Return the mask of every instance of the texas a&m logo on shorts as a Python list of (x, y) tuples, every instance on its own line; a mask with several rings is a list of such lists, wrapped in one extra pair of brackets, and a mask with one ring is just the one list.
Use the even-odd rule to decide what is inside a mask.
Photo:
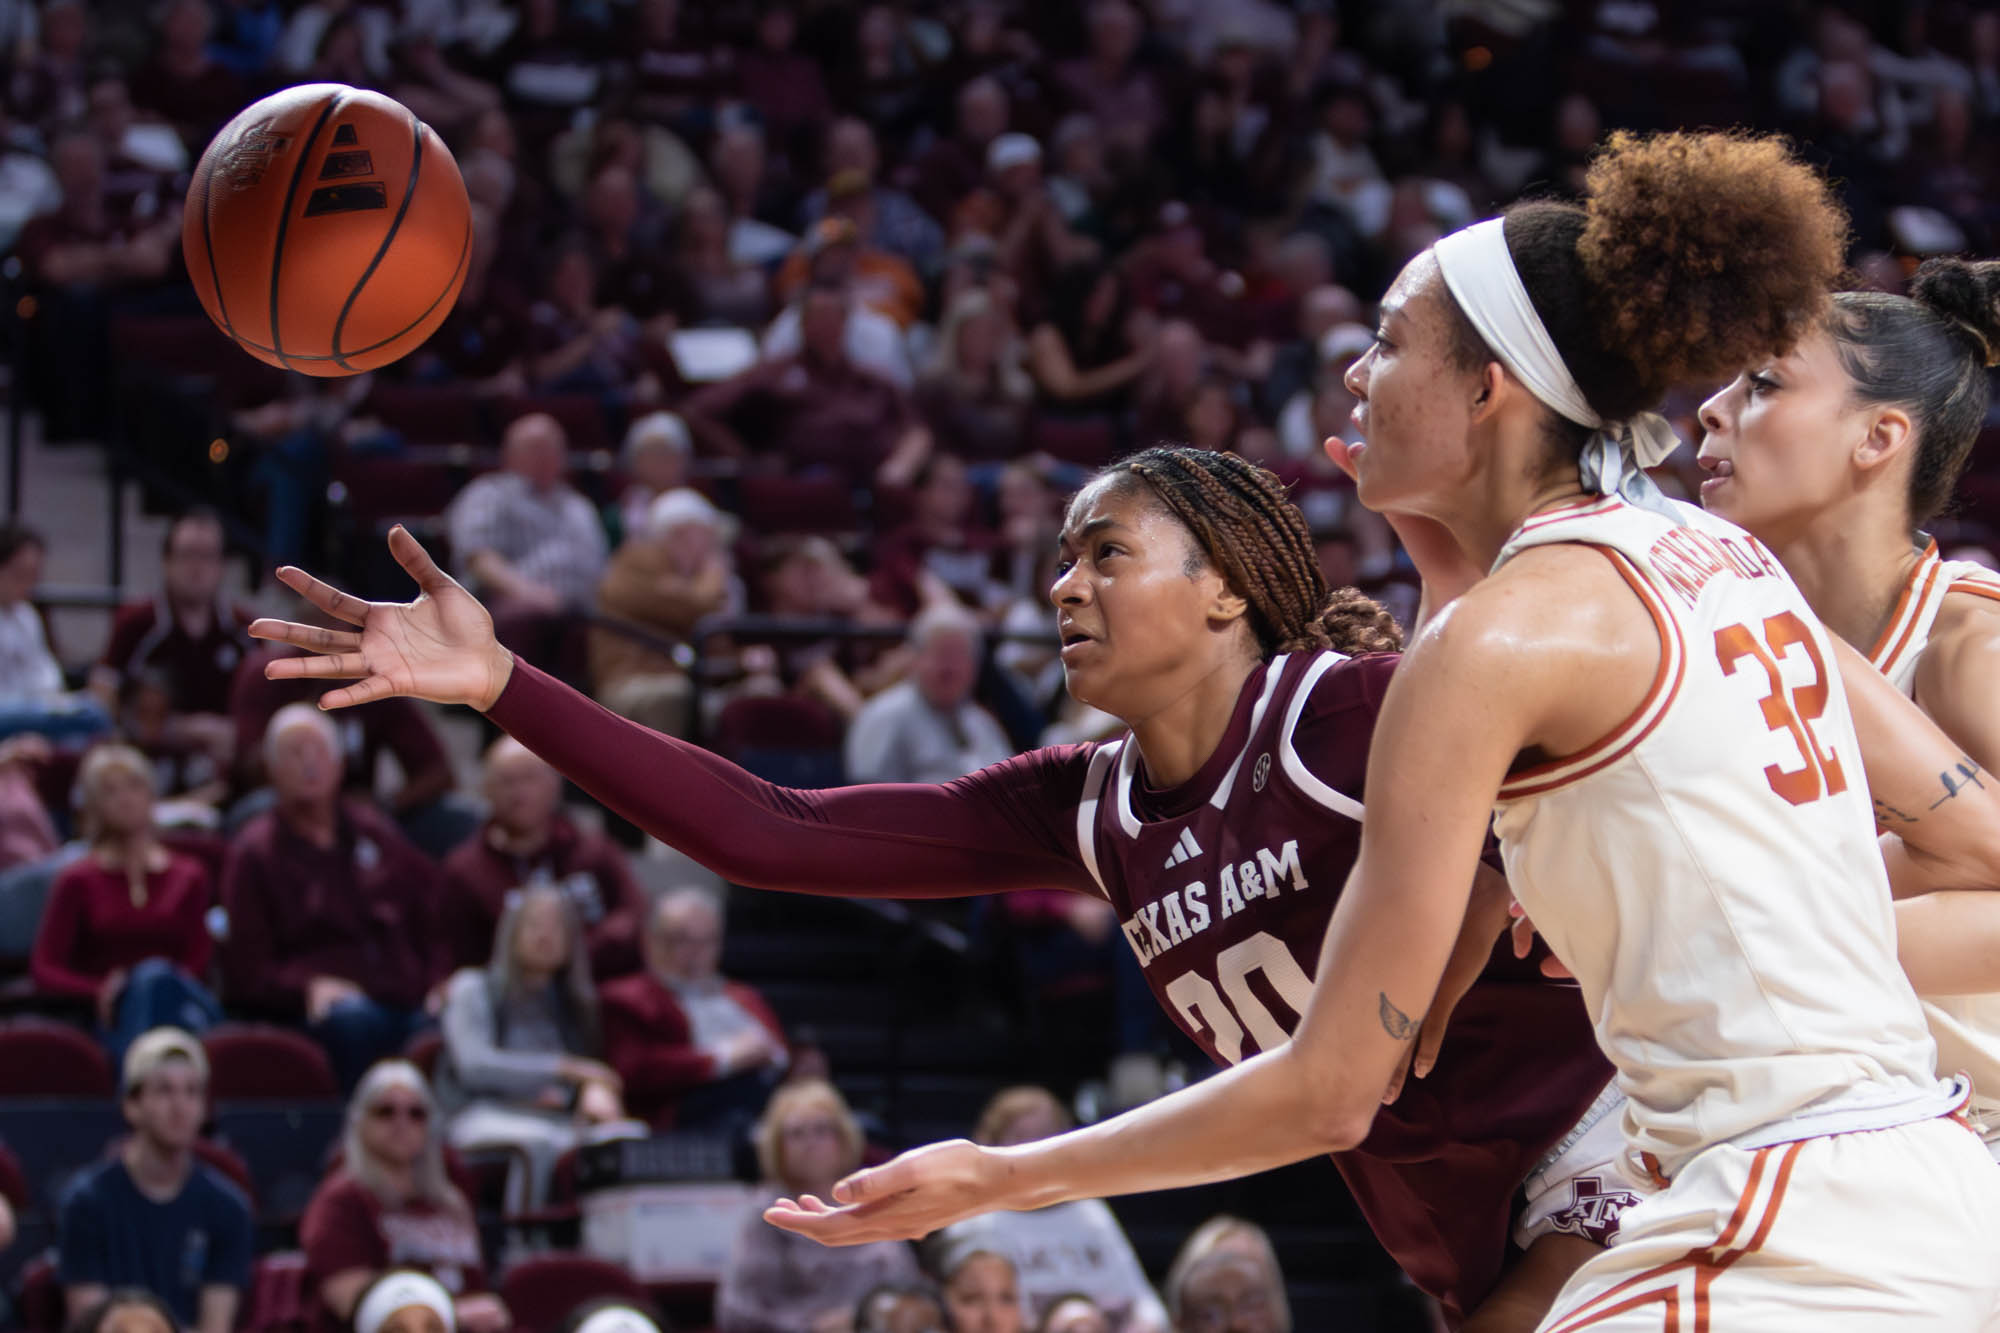
[(1600, 1246), (1608, 1246), (1616, 1236), (1623, 1211), (1641, 1201), (1637, 1194), (1615, 1184), (1608, 1190), (1597, 1176), (1578, 1176), (1569, 1181), (1571, 1200), (1569, 1205), (1551, 1216), (1550, 1223), (1553, 1230), (1582, 1237)]

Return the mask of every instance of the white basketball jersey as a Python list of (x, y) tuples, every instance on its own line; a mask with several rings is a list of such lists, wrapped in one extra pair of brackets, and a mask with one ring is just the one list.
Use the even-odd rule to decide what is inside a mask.
[[(1971, 594), (2000, 602), (2000, 574), (1970, 561), (1941, 561), (1934, 541), (1928, 546), (1906, 582), (1886, 629), (1870, 653), (1871, 662), (1907, 695), (1913, 696), (1916, 671), (1937, 617), (1949, 594)], [(1963, 1072), (1973, 1081), (1972, 1112), (1988, 1142), (2000, 1139), (2000, 993), (1923, 998), (1923, 1009), (1938, 1048), (1938, 1070), (1946, 1075)]]
[(1747, 533), (1692, 506), (1676, 504), (1677, 519), (1609, 497), (1535, 514), (1503, 547), (1495, 568), (1531, 546), (1576, 542), (1603, 552), (1651, 613), (1661, 645), (1660, 667), (1642, 704), (1612, 733), (1582, 752), (1512, 774), (1500, 790), (1495, 821), (1513, 891), (1557, 955), (1575, 972), (1598, 1037), (1628, 1098), (1626, 1137), (1670, 1174), (1703, 1148), (1730, 1140), (1743, 1147), (1909, 1122), (1950, 1110), (1957, 1091), (1936, 1079), (1933, 1043), (1897, 958), (1891, 901), (1852, 722), (1828, 637), (1777, 560)]

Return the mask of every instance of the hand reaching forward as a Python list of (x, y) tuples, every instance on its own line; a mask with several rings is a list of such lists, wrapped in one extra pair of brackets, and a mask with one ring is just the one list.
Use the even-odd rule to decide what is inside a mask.
[(832, 1203), (807, 1195), (776, 1200), (762, 1215), (771, 1224), (830, 1246), (854, 1245), (883, 1240), (915, 1240), (954, 1222), (1010, 1206), (1004, 1195), (1007, 1165), (1000, 1152), (960, 1139), (912, 1149), (884, 1165), (852, 1174), (834, 1186)]
[(355, 679), (357, 683), (322, 695), (321, 708), (341, 708), (400, 695), (486, 710), (497, 700), (511, 673), (514, 658), (495, 638), (491, 615), (461, 585), (444, 573), (405, 528), (398, 524), (388, 536), (391, 553), (418, 585), (418, 596), (409, 603), (368, 602), (342, 592), (295, 567), (280, 567), (276, 578), (327, 614), (359, 629), (355, 632), (261, 618), (248, 627), (251, 636), (304, 648), (317, 655), (281, 658), (266, 665), (268, 679)]

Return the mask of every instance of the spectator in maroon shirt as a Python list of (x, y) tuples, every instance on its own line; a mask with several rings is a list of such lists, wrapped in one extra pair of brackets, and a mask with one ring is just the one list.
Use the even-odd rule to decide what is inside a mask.
[(939, 326), (935, 362), (914, 391), (918, 409), (942, 446), (972, 461), (992, 463), (1009, 461), (1025, 451), (1035, 386), (1025, 367), (1023, 345), (1006, 307), (984, 286), (966, 287), (950, 300)]
[(1165, 123), (1168, 102), (1154, 74), (1135, 59), (1143, 32), (1143, 19), (1128, 0), (1095, 0), (1088, 8), (1090, 51), (1085, 57), (1061, 65), (1057, 71), (1058, 82), (1074, 108), (1093, 115), (1111, 141), (1142, 150)]
[(277, 799), (277, 807), (253, 820), (234, 837), (224, 869), (223, 898), (230, 925), (222, 962), (231, 1008), (297, 1021), (325, 1046), (344, 1087), (351, 1087), (373, 1061), (398, 1051), (426, 1023), (426, 995), (446, 971), (447, 960), (437, 923), (440, 893), (437, 867), (402, 836), (391, 821), (365, 804), (340, 800), (340, 747), (333, 725), (311, 704), (294, 704), (278, 710), (265, 737), (266, 764)]
[(843, 285), (814, 283), (800, 298), (800, 353), (768, 359), (696, 394), (683, 405), (682, 414), (691, 430), (713, 450), (742, 458), (751, 453), (745, 438), (760, 442), (761, 463), (795, 472), (832, 471), (859, 486), (907, 484), (930, 449), (931, 438), (906, 394), (881, 376), (853, 364), (844, 342), (852, 297)]
[[(634, 110), (648, 119), (665, 122), (684, 133), (705, 128), (715, 103), (735, 94), (735, 53), (728, 46), (712, 43), (685, 29), (680, 0), (640, 0), (630, 8), (634, 31), (628, 47), (635, 87)], [(700, 20), (699, 6), (687, 17)]]
[(367, 1071), (349, 1100), (341, 1164), (316, 1190), (300, 1224), (300, 1244), (306, 1259), (304, 1287), (313, 1333), (347, 1333), (363, 1290), (390, 1268), (410, 1268), (432, 1276), (453, 1296), (457, 1326), (464, 1333), (504, 1333), (512, 1319), (504, 1304), (489, 1290), (471, 1204), (448, 1177), (443, 1154), (443, 1132), (433, 1096), (421, 1072), (404, 1060), (387, 1060)]
[(602, 834), (580, 828), (562, 809), (562, 780), (552, 767), (514, 740), (503, 737), (486, 752), (484, 790), (492, 811), (489, 820), (444, 859), (444, 923), (454, 967), (477, 967), (488, 963), (499, 919), (511, 892), (539, 883), (557, 888), (574, 905), (585, 930), (593, 972), (599, 979), (629, 973), (639, 966), (638, 936), (644, 898), (624, 854)]
[(876, 544), (871, 599), (911, 617), (932, 599), (938, 586), (948, 590), (969, 608), (984, 609), (995, 592), (990, 578), (994, 544), (992, 535), (974, 522), (975, 495), (964, 461), (952, 454), (939, 453), (931, 456), (917, 482), (913, 519)]
[(817, 61), (795, 48), (799, 20), (790, 0), (773, 0), (763, 6), (756, 22), (754, 46), (742, 52), (736, 66), (744, 99), (759, 112), (773, 142), (795, 160), (804, 160), (811, 148), (803, 140), (806, 133), (832, 116), (833, 108)]
[(154, 834), (152, 773), (143, 755), (124, 745), (103, 745), (90, 752), (79, 773), (80, 817), (89, 852), (63, 869), (50, 890), (31, 960), (31, 974), (40, 993), (94, 1003), (98, 1026), (116, 1063), (139, 1034), (163, 1025), (200, 1033), (220, 1020), (221, 1011), (204, 983), (213, 949), (207, 917), (214, 900), (211, 882), (201, 863), (163, 847)]
[(997, 78), (982, 76), (963, 84), (956, 97), (956, 129), (951, 137), (938, 139), (918, 157), (914, 166), (914, 198), (935, 218), (950, 218), (961, 200), (985, 180), (988, 145), (1009, 128), (1011, 111), (1009, 96)]
[(645, 970), (606, 984), (600, 994), (606, 1060), (622, 1079), (630, 1114), (662, 1126), (740, 1130), (752, 1122), (791, 1062), (783, 1029), (766, 1002), (752, 987), (723, 979), (718, 970), (723, 944), (723, 917), (713, 897), (702, 889), (670, 889), (654, 904), (644, 935)]
[(226, 772), (235, 762), (237, 735), (229, 714), (231, 686), (238, 666), (253, 647), (246, 631), (252, 613), (222, 595), (226, 537), (218, 514), (199, 507), (183, 514), (169, 526), (161, 549), (161, 590), (151, 599), (129, 603), (118, 610), (105, 651), (91, 674), (90, 686), (108, 708), (114, 707), (125, 688), (143, 671), (160, 671), (168, 681), (170, 721), (164, 741), (199, 745)]
[(133, 102), (164, 117), (175, 126), (192, 153), (200, 153), (218, 127), (250, 101), (248, 89), (236, 73), (210, 59), (207, 43), (214, 21), (206, 0), (172, 0), (160, 14), (158, 40), (151, 60), (136, 72), (132, 81)]

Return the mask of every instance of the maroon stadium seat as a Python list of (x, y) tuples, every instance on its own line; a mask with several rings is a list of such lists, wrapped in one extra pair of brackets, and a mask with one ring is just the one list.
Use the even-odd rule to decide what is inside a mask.
[(1112, 421), (1102, 418), (1077, 419), (1045, 416), (1037, 418), (1031, 429), (1030, 438), (1036, 450), (1061, 460), (1089, 467), (1098, 467), (1109, 463), (1117, 444), (1117, 434)]
[(784, 533), (807, 533), (820, 534), (857, 531), (862, 525), (854, 507), (852, 489), (844, 479), (825, 477), (792, 477), (780, 475), (746, 475), (741, 479), (739, 493), (742, 520), (747, 531), (766, 536)]
[(549, 1254), (528, 1258), (510, 1267), (501, 1279), (499, 1293), (512, 1315), (517, 1333), (553, 1333), (572, 1310), (586, 1301), (608, 1297), (643, 1304), (648, 1301), (647, 1289), (621, 1267), (601, 1260), (570, 1254)]
[(457, 384), (401, 384), (377, 379), (362, 410), (402, 434), (410, 444), (450, 444), (475, 443), (482, 439), (479, 399), (470, 388)]
[(427, 1080), (434, 1080), (438, 1063), (444, 1048), (442, 1035), (435, 1031), (427, 1031), (418, 1034), (409, 1041), (404, 1052), (404, 1058), (419, 1069)]
[(732, 699), (723, 709), (717, 722), (714, 740), (716, 750), (731, 757), (753, 749), (838, 749), (844, 734), (839, 720), (826, 706), (804, 696), (749, 696)]
[(211, 1067), (210, 1091), (213, 1101), (336, 1099), (341, 1093), (330, 1064), (321, 1047), (302, 1034), (274, 1026), (228, 1023), (207, 1033), (203, 1041)]
[(286, 1251), (263, 1255), (255, 1262), (250, 1287), (238, 1324), (239, 1333), (302, 1333), (315, 1322), (309, 1318), (305, 1298), (306, 1259), (302, 1252)]
[(66, 1323), (64, 1293), (58, 1277), (53, 1250), (32, 1258), (24, 1265), (17, 1277), (12, 1326), (30, 1333), (60, 1333)]
[(0, 1097), (46, 1096), (108, 1098), (114, 1094), (114, 1080), (109, 1061), (97, 1043), (75, 1027), (24, 1016), (0, 1025)]
[(20, 1162), (13, 1150), (4, 1144), (0, 1144), (0, 1195), (18, 1216), (29, 1211), (32, 1201), (31, 1189)]

